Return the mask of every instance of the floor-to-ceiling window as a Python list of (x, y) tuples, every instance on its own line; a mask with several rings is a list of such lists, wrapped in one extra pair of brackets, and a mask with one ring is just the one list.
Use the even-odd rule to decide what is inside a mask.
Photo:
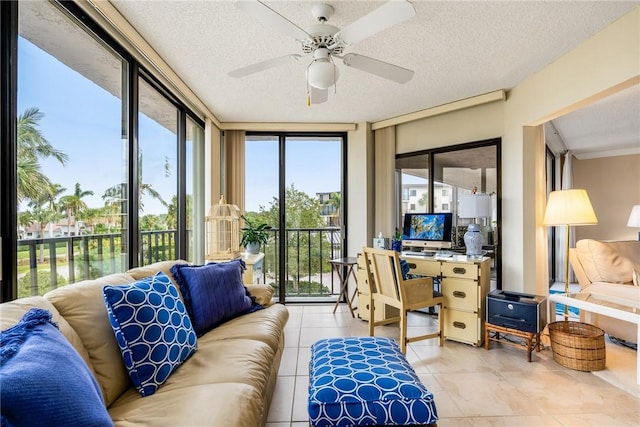
[(177, 227), (177, 190), (178, 121), (179, 117), (177, 108), (148, 83), (139, 77), (138, 152), (138, 191), (139, 227), (141, 232), (140, 249), (140, 264), (148, 264), (165, 259), (175, 258), (175, 231)]
[[(3, 43), (14, 40), (16, 49), (3, 49), (3, 87), (12, 93), (3, 106), (2, 145), (12, 145), (10, 150), (2, 149), (2, 182), (15, 187), (15, 196), (7, 203), (3, 200), (1, 218), (15, 218), (9, 226), (2, 225), (2, 249), (13, 247), (12, 257), (3, 257), (2, 281), (3, 299), (42, 294), (55, 287), (124, 270), (136, 265), (180, 257), (196, 262), (202, 261), (203, 233), (194, 233), (203, 224), (204, 122), (167, 90), (121, 46), (70, 2), (28, 1), (2, 5), (3, 36)], [(8, 123), (15, 122), (15, 132)]]
[(246, 216), (252, 220), (266, 223), (272, 227), (273, 237), (263, 249), (265, 253), (265, 279), (273, 285), (281, 301), (322, 300), (335, 300), (339, 291), (339, 285), (329, 263), (330, 259), (341, 257), (344, 252), (344, 167), (346, 136), (342, 134), (295, 134), (287, 133), (271, 135), (249, 133), (246, 137), (245, 156), (245, 196)]
[[(487, 253), (494, 259), (493, 277), (496, 281), (496, 286), (501, 287), (499, 232), (500, 226), (500, 140), (496, 139), (452, 146), (397, 155), (396, 159), (398, 206), (398, 227), (402, 226), (402, 214), (410, 212), (453, 212), (453, 221), (451, 246), (453, 250), (465, 248), (463, 237), (467, 227), (472, 222), (480, 223)], [(479, 193), (489, 195), (491, 200), (491, 209), (484, 216), (477, 218), (460, 218), (458, 214), (462, 197), (472, 193)]]
[[(125, 194), (119, 191), (127, 182), (128, 153), (126, 149), (127, 125), (125, 110), (127, 63), (119, 54), (87, 33), (50, 2), (19, 2), (17, 117), (17, 225), (19, 242), (17, 252), (18, 297), (43, 293), (54, 287), (95, 276), (123, 270), (129, 248), (127, 236), (119, 231), (127, 229), (127, 218), (122, 209), (127, 202)], [(82, 235), (105, 235), (92, 241), (83, 240)]]

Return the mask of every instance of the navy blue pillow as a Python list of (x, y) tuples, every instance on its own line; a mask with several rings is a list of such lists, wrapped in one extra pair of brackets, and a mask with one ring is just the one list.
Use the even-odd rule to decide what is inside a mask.
[(187, 310), (193, 322), (195, 331), (199, 337), (223, 322), (262, 307), (255, 304), (245, 287), (242, 280), (242, 273), (245, 268), (244, 262), (240, 259), (219, 263), (212, 263), (201, 266), (192, 266), (185, 264), (175, 264), (170, 270), (181, 290)]
[(177, 368), (197, 350), (196, 335), (184, 305), (175, 286), (166, 274), (159, 272), (154, 276), (148, 277), (132, 283), (123, 285), (107, 285), (102, 289), (110, 321), (131, 381), (142, 396), (148, 396), (154, 393), (160, 385), (166, 381), (173, 371)]
[(21, 425), (28, 426), (113, 426), (112, 422), (105, 407), (100, 389), (93, 375), (83, 360), (51, 320), (51, 313), (45, 309), (31, 308), (16, 325), (0, 333), (0, 376), (1, 426)]

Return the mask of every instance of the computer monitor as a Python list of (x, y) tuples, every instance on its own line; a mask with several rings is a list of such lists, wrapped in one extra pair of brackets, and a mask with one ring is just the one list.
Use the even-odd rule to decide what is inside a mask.
[(452, 220), (452, 213), (405, 213), (404, 218), (402, 242), (404, 247), (441, 248), (451, 248)]

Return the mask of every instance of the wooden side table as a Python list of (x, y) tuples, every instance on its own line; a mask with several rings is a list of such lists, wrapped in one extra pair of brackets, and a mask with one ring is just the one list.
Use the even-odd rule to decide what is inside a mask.
[[(540, 333), (530, 332), (525, 332), (515, 329), (485, 323), (485, 339), (484, 346), (487, 351), (489, 348), (489, 341), (499, 342), (517, 347), (526, 348), (528, 355), (528, 361), (531, 362), (531, 354), (534, 346), (539, 353), (540, 349)], [(507, 340), (504, 335), (511, 335), (522, 338), (526, 341), (526, 344), (524, 345)], [(503, 338), (499, 335), (503, 333)], [(490, 332), (494, 332), (493, 336)]]
[[(355, 319), (355, 315), (351, 304), (357, 293), (357, 277), (354, 271), (354, 268), (357, 264), (357, 258), (353, 257), (345, 257), (343, 258), (333, 259), (329, 261), (332, 266), (334, 271), (337, 273), (340, 280), (340, 291), (333, 312), (334, 314), (342, 298), (344, 298), (351, 313)], [(356, 287), (353, 294), (353, 296), (350, 300), (348, 293), (348, 284), (350, 275), (351, 277), (352, 275), (356, 283)], [(345, 266), (347, 268), (347, 272), (343, 277), (342, 271)]]

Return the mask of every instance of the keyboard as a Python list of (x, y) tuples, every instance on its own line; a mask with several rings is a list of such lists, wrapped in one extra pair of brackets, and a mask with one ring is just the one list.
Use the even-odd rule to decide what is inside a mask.
[(437, 252), (434, 254), (438, 257), (444, 257), (446, 258), (454, 256), (452, 255), (457, 255), (457, 253), (450, 251), (442, 250)]
[(434, 253), (432, 252), (423, 252), (407, 251), (403, 251), (402, 254), (408, 256), (416, 256), (429, 257), (434, 255)]

